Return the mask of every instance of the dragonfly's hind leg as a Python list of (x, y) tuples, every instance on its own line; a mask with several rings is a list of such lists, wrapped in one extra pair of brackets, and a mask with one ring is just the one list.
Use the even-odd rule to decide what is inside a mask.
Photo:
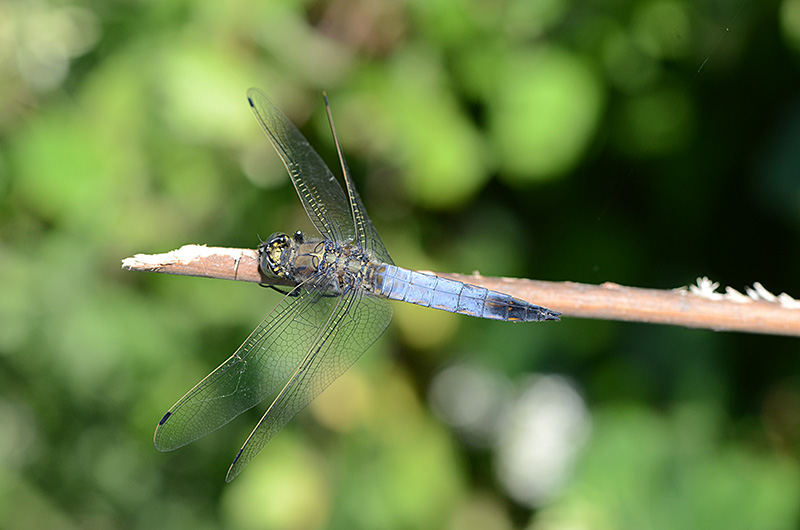
[(295, 291), (294, 288), (287, 286), (276, 286), (276, 285), (260, 283), (259, 286), (272, 289), (284, 295), (298, 296), (300, 291)]

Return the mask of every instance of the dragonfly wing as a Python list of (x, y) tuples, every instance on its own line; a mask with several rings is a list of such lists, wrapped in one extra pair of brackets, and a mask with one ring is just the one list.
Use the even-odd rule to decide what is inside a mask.
[(313, 224), (326, 239), (342, 243), (351, 241), (355, 235), (353, 219), (348, 203), (341, 186), (322, 159), (294, 125), (269, 99), (263, 92), (252, 87), (248, 92), (248, 100), (257, 119), (284, 163), (306, 211)]
[(330, 125), (341, 167), (352, 214), (355, 231), (355, 241), (359, 247), (367, 251), (370, 256), (383, 263), (393, 264), (389, 253), (378, 234), (362, 203), (353, 181), (336, 132), (330, 107), (326, 94), (325, 97), (326, 108)]
[(234, 354), (181, 398), (163, 417), (155, 431), (154, 444), (159, 451), (170, 451), (183, 446), (217, 429), (248, 409), (277, 394), (315, 343), (335, 307), (328, 299), (339, 300), (339, 296), (324, 296), (324, 278), (317, 277), (297, 287), (293, 295), (287, 295), (255, 329)]
[[(371, 296), (360, 289), (350, 289), (337, 299), (329, 318), (306, 356), (296, 367), (295, 371), (246, 441), (234, 460), (225, 479), (229, 483), (283, 427), (295, 414), (301, 410), (356, 361), (360, 356), (385, 330), (392, 316), (391, 305), (383, 299)], [(322, 299), (322, 303), (328, 303), (328, 299)]]
[(345, 166), (344, 177), (351, 203), (356, 229), (356, 239), (360, 247), (367, 251), (370, 255), (380, 262), (392, 265), (393, 263), (389, 253), (378, 234), (365, 209), (357, 192), (353, 183), (346, 165)]

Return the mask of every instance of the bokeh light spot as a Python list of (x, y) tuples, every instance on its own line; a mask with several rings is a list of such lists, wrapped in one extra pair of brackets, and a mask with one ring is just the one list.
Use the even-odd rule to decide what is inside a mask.
[(577, 163), (595, 132), (604, 98), (601, 85), (595, 73), (584, 60), (566, 51), (552, 48), (521, 52), (508, 57), (499, 75), (497, 98), (489, 102), (490, 128), (497, 155), (497, 162), (503, 171), (503, 175), (517, 182), (552, 178), (565, 173)]

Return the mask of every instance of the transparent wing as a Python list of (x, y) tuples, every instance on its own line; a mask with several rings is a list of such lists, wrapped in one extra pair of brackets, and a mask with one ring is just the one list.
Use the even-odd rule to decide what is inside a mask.
[(336, 133), (331, 111), (326, 94), (325, 101), (328, 118), (340, 162), (352, 213), (355, 230), (355, 241), (359, 247), (367, 251), (369, 255), (384, 263), (393, 264), (389, 253), (378, 234), (362, 203), (353, 181)]
[(181, 398), (163, 417), (155, 431), (154, 442), (159, 451), (170, 451), (187, 444), (215, 430), (269, 397), (274, 397), (293, 373), (315, 343), (325, 325), (329, 320), (339, 296), (323, 296), (325, 278), (317, 277), (296, 288), (302, 294), (286, 296), (255, 329), (234, 354)]
[[(239, 473), (288, 421), (353, 364), (368, 347), (382, 334), (391, 319), (392, 311), (390, 304), (385, 300), (371, 296), (360, 289), (350, 289), (340, 298), (336, 299), (329, 319), (325, 324), (313, 346), (302, 361), (297, 365), (294, 373), (246, 441), (234, 460), (225, 480), (230, 483)], [(322, 299), (321, 303), (328, 303), (329, 299)]]
[[(367, 251), (369, 255), (381, 262), (392, 265), (393, 263), (388, 251), (380, 238), (363, 205), (353, 183), (346, 165), (344, 167), (344, 177), (350, 200), (356, 227), (356, 241), (359, 247)], [(344, 157), (341, 161), (344, 163)]]
[(248, 99), (254, 113), (285, 165), (307, 213), (312, 222), (325, 239), (341, 243), (352, 241), (356, 237), (352, 214), (347, 200), (340, 184), (320, 157), (290, 120), (258, 89), (252, 87), (248, 92)]

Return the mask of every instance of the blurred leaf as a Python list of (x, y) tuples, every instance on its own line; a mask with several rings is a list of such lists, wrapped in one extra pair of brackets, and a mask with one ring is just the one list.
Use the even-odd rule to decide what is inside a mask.
[[(377, 80), (379, 88), (391, 100), (391, 106), (382, 109), (375, 127), (385, 129), (380, 132), (393, 138), (389, 155), (404, 169), (405, 186), (410, 196), (422, 205), (437, 209), (453, 208), (474, 195), (489, 178), (483, 140), (458, 106), (443, 77), (434, 55), (423, 49), (409, 49), (397, 56), (391, 64), (387, 74)], [(377, 81), (368, 79), (371, 84)]]
[(690, 143), (693, 117), (693, 111), (684, 91), (667, 85), (653, 91), (631, 98), (623, 109), (618, 141), (621, 149), (643, 155), (650, 156), (668, 153), (683, 147)]
[(585, 60), (572, 53), (553, 47), (545, 47), (540, 49), (515, 51), (499, 59), (496, 74), (496, 96), (487, 102), (493, 143), (503, 175), (515, 182), (546, 179), (561, 175), (576, 165), (595, 133), (603, 104), (603, 88), (593, 70)]

